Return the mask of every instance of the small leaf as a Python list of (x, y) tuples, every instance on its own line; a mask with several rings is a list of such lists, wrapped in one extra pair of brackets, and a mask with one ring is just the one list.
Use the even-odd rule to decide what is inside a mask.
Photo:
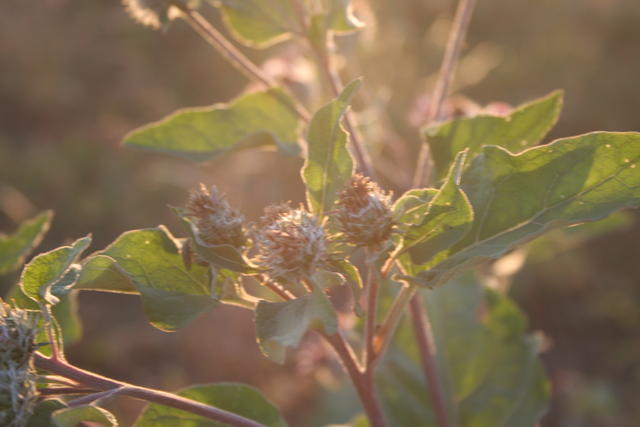
[(260, 301), (256, 310), (256, 326), (258, 342), (264, 355), (278, 363), (284, 363), (287, 348), (296, 348), (307, 331), (313, 329), (318, 328), (329, 334), (333, 334), (337, 329), (337, 318), (332, 305), (326, 296), (321, 291), (317, 290), (294, 300), (283, 302), (272, 302)]
[(340, 273), (329, 271), (321, 270), (313, 274), (313, 282), (319, 286), (322, 290), (328, 290), (334, 287), (344, 285), (346, 281), (345, 277)]
[(216, 292), (216, 296), (219, 301), (224, 304), (245, 308), (250, 310), (254, 310), (259, 300), (246, 292), (240, 281), (240, 276), (238, 273), (228, 270), (223, 269), (218, 271), (215, 280)]
[(71, 408), (67, 408), (56, 410), (51, 417), (53, 422), (56, 427), (76, 427), (80, 422), (89, 421), (97, 423), (103, 426), (114, 427), (118, 426), (117, 420), (111, 413), (104, 409), (93, 405), (84, 405)]
[(302, 176), (306, 186), (309, 209), (315, 214), (321, 216), (325, 214), (333, 205), (338, 196), (338, 192), (342, 190), (353, 174), (353, 159), (347, 147), (347, 143), (349, 135), (342, 127), (340, 123), (341, 119), (349, 105), (350, 100), (361, 84), (361, 80), (357, 79), (349, 83), (337, 98), (323, 107), (314, 116), (309, 127), (308, 138), (308, 155), (302, 170)]
[(465, 149), (469, 149), (468, 157), (469, 161), (481, 152), (483, 145), (496, 145), (501, 146), (514, 153), (518, 152), (538, 144), (557, 121), (562, 105), (563, 91), (556, 91), (544, 97), (522, 105), (505, 117), (481, 115), (476, 117), (455, 119), (441, 124), (435, 124), (424, 129), (424, 134), (430, 150), (438, 178), (443, 178), (456, 154)]
[(265, 91), (246, 94), (227, 104), (217, 104), (211, 107), (197, 108), (180, 110), (159, 122), (154, 123), (135, 130), (125, 137), (124, 144), (129, 147), (159, 152), (184, 158), (194, 161), (205, 161), (223, 153), (248, 146), (247, 141), (255, 145), (257, 136), (266, 135), (266, 140), (259, 141), (259, 145), (276, 144), (284, 153), (297, 155), (299, 150), (298, 142), (298, 133), (299, 121), (291, 102), (287, 95), (279, 89), (270, 89)]
[(16, 270), (23, 264), (25, 259), (40, 242), (48, 230), (53, 216), (53, 211), (44, 211), (34, 218), (21, 224), (18, 230), (11, 235), (7, 236), (0, 234), (0, 274), (4, 274)]
[(35, 257), (30, 263), (26, 265), (21, 275), (20, 284), (24, 293), (35, 301), (46, 302), (53, 305), (58, 302), (58, 296), (65, 294), (78, 276), (70, 271), (79, 268), (73, 265), (81, 254), (91, 244), (91, 237), (89, 236), (77, 240), (70, 246), (61, 247)]
[[(286, 427), (286, 423), (279, 413), (278, 409), (256, 389), (247, 385), (231, 383), (216, 383), (218, 384), (197, 385), (182, 390), (176, 393), (179, 396), (197, 401), (250, 419), (269, 427)], [(174, 408), (156, 404), (149, 404), (136, 422), (134, 427), (226, 427), (227, 424), (218, 422)]]
[[(216, 301), (211, 294), (211, 288), (208, 268), (194, 264), (189, 270), (185, 267), (179, 249), (179, 243), (164, 226), (153, 228), (129, 231), (123, 234), (104, 250), (85, 261), (85, 265), (90, 267), (89, 273), (80, 278), (81, 288), (117, 292), (131, 292), (130, 284), (141, 296), (145, 312), (151, 323), (160, 330), (173, 331), (183, 326), (215, 305)], [(112, 283), (107, 278), (114, 278)]]
[(531, 148), (519, 154), (512, 154), (503, 148), (495, 146), (487, 146), (468, 168), (462, 179), (462, 188), (469, 197), (476, 217), (473, 227), (464, 239), (455, 245), (440, 263), (418, 274), (418, 282), (435, 285), (445, 282), (463, 270), (485, 260), (497, 258), (515, 246), (527, 242), (551, 229), (601, 219), (621, 208), (635, 206), (640, 203), (640, 133), (618, 133), (597, 132), (575, 137), (561, 139), (547, 145)]
[(339, 259), (330, 259), (329, 262), (331, 268), (340, 273), (345, 278), (347, 283), (350, 287), (353, 294), (354, 311), (358, 317), (362, 317), (364, 313), (360, 304), (360, 298), (363, 287), (364, 287), (362, 279), (358, 270), (347, 258), (343, 258)]

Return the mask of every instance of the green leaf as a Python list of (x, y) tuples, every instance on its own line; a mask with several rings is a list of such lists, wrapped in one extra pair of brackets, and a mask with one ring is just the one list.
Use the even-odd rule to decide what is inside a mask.
[[(232, 150), (259, 144), (277, 145), (282, 152), (289, 154), (298, 154), (298, 133), (299, 121), (289, 97), (279, 89), (270, 89), (265, 91), (245, 94), (228, 104), (217, 104), (211, 107), (185, 109), (177, 111), (163, 120), (135, 130), (125, 137), (124, 144), (129, 147), (159, 152), (184, 158), (194, 161), (205, 161)], [(267, 137), (259, 140), (259, 136)]]
[(0, 234), (0, 274), (4, 274), (16, 270), (23, 264), (25, 259), (40, 242), (48, 230), (53, 216), (53, 211), (44, 211), (34, 218), (23, 223), (16, 232), (8, 236)]
[[(462, 280), (457, 280), (444, 287), (423, 293), (433, 332), (439, 370), (442, 376), (445, 398), (451, 405), (448, 409), (453, 425), (480, 427), (532, 427), (544, 413), (548, 405), (550, 388), (537, 354), (537, 344), (532, 336), (526, 335), (527, 323), (525, 316), (508, 297), (478, 286), (468, 275)], [(390, 425), (410, 425), (436, 426), (435, 416), (420, 365), (418, 352), (409, 320), (405, 318), (389, 351), (378, 372), (377, 380), (386, 414)]]
[(434, 285), (444, 283), (462, 270), (485, 260), (497, 258), (515, 246), (527, 242), (553, 228), (601, 219), (621, 208), (635, 206), (640, 202), (640, 169), (637, 165), (640, 158), (640, 133), (618, 133), (596, 132), (580, 136), (558, 140), (550, 144), (529, 149), (519, 154), (513, 154), (498, 146), (485, 146), (483, 152), (472, 163), (463, 176), (462, 188), (469, 197), (476, 217), (475, 223), (466, 237), (449, 250), (448, 255), (440, 263), (418, 274), (418, 282)]
[(349, 135), (342, 127), (340, 123), (341, 119), (349, 105), (350, 100), (361, 84), (361, 80), (357, 79), (348, 84), (337, 98), (323, 107), (316, 113), (311, 121), (307, 138), (308, 142), (308, 155), (302, 170), (302, 176), (306, 186), (309, 209), (317, 215), (321, 216), (332, 207), (339, 193), (350, 179), (353, 173), (353, 159), (347, 147), (347, 143)]
[(317, 290), (294, 300), (283, 302), (272, 302), (260, 301), (256, 309), (256, 333), (259, 345), (264, 355), (278, 363), (284, 363), (287, 348), (296, 348), (307, 331), (318, 328), (329, 334), (335, 333), (337, 329), (337, 318), (331, 303), (323, 292)]
[(431, 200), (438, 194), (439, 190), (434, 188), (425, 188), (423, 189), (412, 189), (407, 191), (394, 203), (393, 208), (394, 215), (397, 219), (398, 224), (409, 225), (416, 224), (422, 221), (428, 210)]
[[(279, 413), (278, 409), (256, 389), (247, 385), (231, 383), (216, 383), (218, 384), (197, 385), (182, 390), (176, 393), (180, 396), (200, 402), (230, 412), (240, 415), (270, 427), (285, 427), (286, 423)], [(143, 412), (134, 427), (226, 427), (227, 424), (218, 422), (170, 407), (151, 403)]]
[(443, 186), (428, 204), (427, 211), (421, 222), (409, 226), (404, 235), (403, 241), (400, 247), (400, 252), (408, 249), (412, 261), (416, 264), (423, 264), (432, 259), (438, 259), (441, 253), (456, 243), (466, 235), (472, 227), (473, 219), (473, 210), (466, 195), (460, 187), (460, 178), (467, 151), (460, 152), (454, 162)]
[(333, 269), (341, 274), (345, 278), (347, 283), (350, 287), (353, 295), (354, 312), (361, 318), (364, 314), (360, 302), (361, 293), (364, 287), (362, 279), (358, 270), (347, 258), (342, 258), (338, 259), (334, 258), (329, 260), (329, 264)]
[[(175, 331), (215, 305), (216, 301), (211, 294), (211, 288), (208, 268), (194, 264), (189, 270), (185, 267), (179, 248), (179, 243), (164, 226), (154, 228), (135, 230), (124, 233), (112, 244), (86, 261), (85, 265), (91, 267), (90, 274), (80, 277), (80, 283), (84, 289), (89, 289), (120, 292), (131, 292), (130, 284), (140, 293), (146, 315), (154, 326), (165, 331)], [(113, 284), (105, 279), (110, 277), (114, 278)], [(100, 274), (100, 267), (104, 268)]]
[(111, 413), (104, 409), (93, 405), (84, 405), (71, 408), (67, 408), (56, 410), (52, 415), (52, 420), (56, 427), (75, 427), (80, 423), (86, 421), (94, 422), (104, 426), (114, 427), (118, 425), (116, 418)]
[(224, 304), (245, 308), (250, 310), (254, 310), (258, 302), (258, 299), (249, 294), (244, 288), (241, 283), (241, 279), (239, 274), (229, 270), (222, 269), (217, 272), (215, 280), (216, 292), (216, 296), (219, 301)]
[(30, 263), (26, 265), (21, 275), (20, 284), (24, 293), (35, 301), (46, 302), (53, 305), (57, 303), (59, 297), (67, 293), (70, 287), (78, 277), (79, 267), (73, 265), (81, 254), (91, 244), (91, 237), (89, 236), (77, 240), (70, 246), (61, 247), (35, 257)]
[(51, 416), (54, 411), (66, 407), (63, 402), (57, 399), (48, 399), (40, 402), (36, 405), (33, 412), (26, 425), (26, 427), (55, 427), (52, 423)]
[(432, 158), (435, 166), (437, 178), (443, 178), (457, 153), (465, 149), (469, 149), (468, 159), (472, 160), (482, 149), (486, 145), (496, 145), (501, 146), (514, 153), (520, 152), (524, 149), (538, 144), (557, 121), (562, 105), (563, 91), (556, 91), (544, 97), (520, 106), (506, 117), (481, 115), (476, 117), (456, 119), (442, 123), (429, 126), (424, 129), (424, 136), (429, 145)]

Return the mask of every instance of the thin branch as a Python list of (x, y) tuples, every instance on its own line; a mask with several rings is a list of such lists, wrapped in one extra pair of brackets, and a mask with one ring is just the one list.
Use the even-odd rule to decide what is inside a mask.
[(45, 387), (43, 388), (38, 388), (38, 394), (45, 396), (49, 396), (66, 395), (79, 394), (94, 393), (96, 390), (90, 388), (68, 387)]
[(426, 381), (433, 404), (438, 427), (448, 427), (452, 425), (449, 419), (442, 383), (440, 377), (436, 359), (436, 350), (432, 330), (425, 307), (416, 294), (410, 301), (410, 307), (414, 333), (418, 346), (422, 366), (425, 373)]
[[(442, 120), (444, 111), (443, 107), (445, 99), (447, 98), (450, 84), (452, 80), (457, 62), (460, 55), (461, 49), (475, 4), (476, 0), (460, 0), (458, 6), (451, 31), (448, 40), (438, 78), (431, 99), (428, 122), (437, 122)], [(420, 150), (413, 182), (413, 188), (420, 187), (426, 178), (427, 167), (429, 160), (429, 149), (427, 144), (423, 143)]]
[(309, 114), (306, 109), (290, 92), (286, 87), (280, 85), (270, 76), (262, 70), (233, 45), (227, 38), (214, 27), (198, 12), (191, 9), (180, 0), (173, 0), (174, 6), (180, 9), (186, 22), (206, 41), (212, 46), (233, 66), (251, 80), (255, 81), (267, 88), (274, 88), (279, 87), (288, 95), (288, 99), (281, 99), (285, 104), (290, 106), (304, 122), (309, 122), (310, 118)]
[(265, 427), (264, 425), (255, 421), (233, 413), (167, 392), (145, 388), (114, 380), (76, 367), (62, 360), (57, 360), (47, 357), (36, 351), (34, 359), (37, 368), (56, 374), (75, 381), (82, 385), (99, 390), (112, 391), (122, 389), (121, 394), (147, 401), (179, 409), (236, 427)]
[(376, 326), (378, 299), (379, 280), (374, 275), (375, 263), (372, 261), (370, 256), (368, 256), (367, 265), (367, 275), (366, 279), (367, 297), (367, 307), (365, 321), (365, 351), (363, 359), (366, 371), (370, 369), (371, 363), (379, 349), (376, 348)]
[(57, 335), (55, 329), (54, 318), (49, 304), (40, 303), (40, 307), (44, 320), (44, 327), (48, 338), (52, 356), (51, 357), (55, 360), (65, 360), (64, 352), (58, 345)]

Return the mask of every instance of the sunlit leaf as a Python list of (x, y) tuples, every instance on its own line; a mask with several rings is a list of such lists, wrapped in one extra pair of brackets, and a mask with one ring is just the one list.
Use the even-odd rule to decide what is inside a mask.
[[(205, 161), (232, 150), (254, 145), (257, 141), (278, 146), (281, 151), (288, 154), (297, 154), (299, 149), (298, 142), (298, 132), (299, 120), (288, 96), (279, 89), (271, 89), (243, 95), (228, 104), (217, 104), (211, 107), (195, 108), (180, 110), (160, 121), (135, 130), (125, 137), (124, 144), (129, 147), (159, 152), (197, 161)], [(267, 136), (259, 140), (255, 137)]]
[(82, 422), (89, 421), (103, 426), (112, 427), (118, 426), (118, 423), (116, 419), (111, 413), (104, 409), (93, 405), (84, 405), (76, 407), (59, 409), (53, 412), (51, 419), (56, 427), (75, 427)]
[(349, 105), (350, 100), (361, 84), (361, 80), (355, 80), (346, 86), (342, 93), (334, 100), (320, 109), (314, 116), (311, 122), (307, 138), (308, 144), (308, 155), (302, 171), (302, 175), (307, 191), (307, 201), (312, 212), (318, 215), (322, 215), (331, 208), (339, 193), (350, 179), (353, 173), (353, 159), (347, 147), (348, 134), (341, 126), (341, 119)]
[(4, 235), (0, 234), (0, 274), (7, 273), (16, 270), (23, 264), (25, 259), (35, 247), (39, 245), (43, 237), (49, 229), (50, 223), (53, 216), (53, 211), (44, 211), (34, 218), (21, 224), (18, 230), (10, 235)]
[(337, 326), (337, 319), (334, 309), (327, 297), (321, 291), (317, 290), (294, 300), (283, 302), (272, 302), (260, 301), (256, 310), (256, 333), (261, 350), (268, 357), (278, 363), (284, 363), (287, 348), (296, 348), (307, 331), (318, 328), (329, 334), (335, 333)]
[(424, 132), (436, 170), (437, 178), (443, 178), (450, 166), (457, 153), (465, 149), (469, 149), (468, 161), (481, 152), (483, 145), (496, 145), (501, 146), (514, 153), (519, 152), (540, 142), (557, 121), (561, 110), (563, 93), (558, 90), (544, 97), (522, 105), (505, 117), (482, 115), (469, 118), (462, 118), (428, 126)]
[[(199, 385), (187, 388), (177, 392), (177, 395), (190, 399), (248, 418), (269, 427), (285, 427), (286, 423), (279, 413), (278, 409), (256, 389), (247, 385), (231, 383), (216, 383), (218, 384)], [(225, 427), (229, 424), (219, 422), (170, 407), (151, 403), (144, 411), (134, 426), (139, 427)]]

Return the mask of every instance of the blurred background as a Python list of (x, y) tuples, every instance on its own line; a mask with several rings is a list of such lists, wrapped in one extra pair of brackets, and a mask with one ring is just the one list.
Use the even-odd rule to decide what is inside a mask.
[[(246, 89), (247, 82), (180, 21), (162, 33), (141, 27), (131, 20), (117, 1), (42, 0), (37, 3), (9, 0), (0, 4), (0, 230), (10, 232), (22, 221), (49, 207), (56, 212), (52, 228), (38, 251), (45, 251), (88, 233), (94, 234), (93, 250), (101, 249), (126, 230), (166, 224), (175, 231), (180, 230), (166, 205), (181, 205), (198, 182), (217, 185), (253, 221), (265, 205), (283, 200), (302, 201), (303, 192), (299, 177), (301, 160), (266, 151), (240, 152), (197, 166), (182, 160), (122, 149), (119, 144), (126, 132), (181, 108), (227, 101)], [(565, 91), (565, 110), (549, 139), (597, 130), (640, 131), (640, 6), (636, 0), (515, 0), (507, 2), (478, 2), (454, 90), (459, 104), (503, 102), (514, 106), (562, 87)], [(562, 235), (554, 244), (536, 246), (530, 262), (514, 277), (511, 292), (530, 317), (531, 329), (543, 332), (549, 347), (542, 357), (554, 387), (553, 405), (542, 426), (640, 426), (640, 296), (640, 222), (635, 211), (610, 232), (591, 236), (580, 245)], [(281, 368), (261, 356), (255, 343), (251, 315), (237, 308), (220, 307), (175, 334), (164, 334), (145, 322), (138, 297), (88, 293), (80, 296), (79, 312), (84, 324), (84, 337), (69, 348), (69, 358), (78, 365), (113, 377), (155, 387), (174, 389), (188, 384), (218, 381), (243, 381), (257, 386), (282, 408), (293, 426), (315, 425), (311, 414), (318, 397), (315, 377), (309, 373), (310, 357), (299, 357)], [(365, 92), (356, 103), (369, 145), (386, 159), (384, 187), (397, 190), (406, 181), (418, 142), (417, 133), (441, 57), (455, 3), (449, 0), (354, 1), (356, 14), (369, 26), (358, 35), (341, 37), (344, 77), (365, 76)], [(315, 80), (296, 46), (282, 44), (264, 51), (244, 50), (258, 62), (265, 63), (266, 69), (295, 86)], [(112, 408), (125, 426), (131, 423), (141, 405), (130, 400), (117, 400)], [(17, 274), (0, 276), (0, 295), (4, 295), (17, 278)], [(300, 351), (309, 355), (317, 344), (311, 341)], [(215, 9), (207, 8), (206, 16), (219, 23)]]

